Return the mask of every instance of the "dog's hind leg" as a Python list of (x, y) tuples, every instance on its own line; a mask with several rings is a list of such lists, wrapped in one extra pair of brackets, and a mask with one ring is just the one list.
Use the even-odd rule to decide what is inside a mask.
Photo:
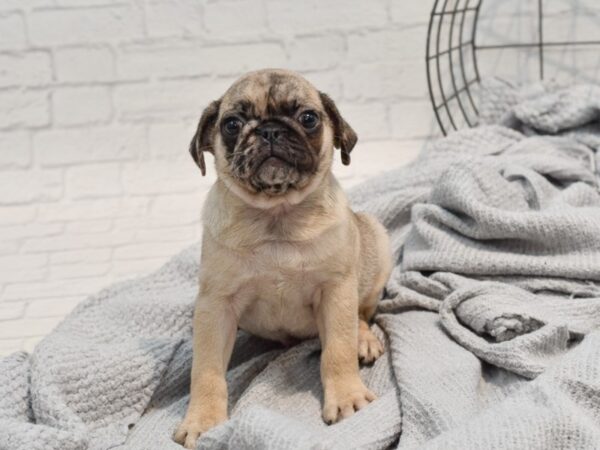
[(358, 357), (361, 362), (369, 364), (373, 362), (385, 351), (381, 342), (371, 331), (368, 324), (373, 316), (385, 285), (389, 277), (392, 266), (389, 239), (383, 226), (372, 216), (362, 213), (357, 213), (356, 217), (361, 239), (359, 300), (358, 346)]

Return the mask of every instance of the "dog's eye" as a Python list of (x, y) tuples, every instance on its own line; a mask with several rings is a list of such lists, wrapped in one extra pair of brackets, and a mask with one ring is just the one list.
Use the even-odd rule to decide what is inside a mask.
[(242, 127), (242, 122), (237, 118), (233, 117), (228, 119), (224, 122), (223, 127), (224, 130), (228, 135), (233, 136), (237, 135), (240, 131)]
[(316, 113), (312, 111), (308, 111), (303, 113), (299, 116), (299, 121), (303, 127), (310, 130), (310, 129), (314, 129), (318, 123), (319, 118), (318, 117)]

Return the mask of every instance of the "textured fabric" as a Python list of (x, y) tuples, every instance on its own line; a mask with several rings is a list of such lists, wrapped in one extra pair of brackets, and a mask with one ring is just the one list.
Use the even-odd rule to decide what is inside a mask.
[[(597, 448), (600, 440), (600, 202), (596, 169), (600, 135), (600, 88), (582, 85), (566, 89), (538, 85), (519, 91), (495, 81), (483, 87), (482, 116), (487, 125), (457, 133), (431, 144), (411, 166), (387, 173), (351, 191), (353, 208), (374, 213), (389, 229), (396, 264), (372, 328), (386, 342), (386, 353), (371, 367), (361, 368), (361, 377), (380, 398), (350, 418), (329, 427), (322, 422), (318, 340), (307, 341), (290, 348), (239, 333), (227, 378), (230, 395), (230, 420), (200, 437), (198, 449), (346, 449), (353, 448), (526, 449)], [(192, 308), (197, 289), (199, 245), (181, 252), (155, 274), (111, 287), (81, 303), (30, 355), (21, 352), (0, 360), (0, 449), (179, 449), (170, 437), (184, 414), (189, 398)]]

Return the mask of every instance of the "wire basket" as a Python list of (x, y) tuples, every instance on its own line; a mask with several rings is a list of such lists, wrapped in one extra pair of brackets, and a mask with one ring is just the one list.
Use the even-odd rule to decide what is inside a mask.
[(593, 36), (600, 22), (600, 0), (489, 0), (436, 0), (430, 15), (427, 40), (426, 61), (428, 86), (432, 107), (441, 130), (444, 134), (466, 126), (471, 127), (478, 124), (478, 102), (481, 79), (494, 76), (515, 84), (536, 80), (585, 81), (597, 82), (600, 69), (600, 36)]

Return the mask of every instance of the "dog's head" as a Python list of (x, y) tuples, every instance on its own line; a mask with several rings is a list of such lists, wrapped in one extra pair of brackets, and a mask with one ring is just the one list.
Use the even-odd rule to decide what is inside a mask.
[(299, 75), (289, 71), (268, 69), (247, 74), (234, 83), (220, 99), (211, 103), (202, 114), (196, 133), (191, 142), (190, 151), (204, 175), (206, 170), (203, 152), (213, 152), (219, 177), (233, 190), (247, 201), (262, 199), (263, 205), (274, 199), (302, 199), (330, 169), (334, 147), (341, 149), (342, 162), (346, 165), (350, 163), (350, 153), (357, 140), (356, 134), (341, 116), (331, 98), (315, 89), (310, 83)]

